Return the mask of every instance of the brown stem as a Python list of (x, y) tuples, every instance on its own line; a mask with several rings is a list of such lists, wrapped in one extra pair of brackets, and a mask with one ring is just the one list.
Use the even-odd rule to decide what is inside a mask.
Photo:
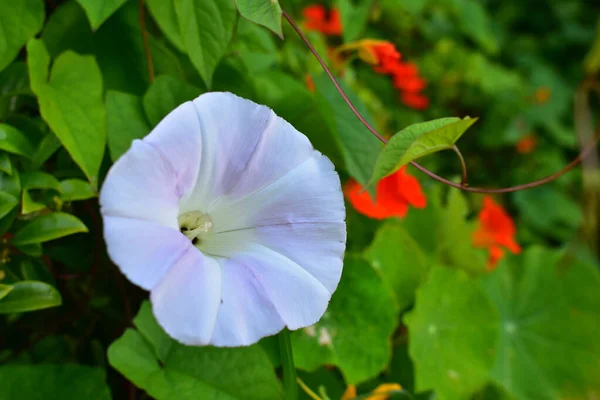
[(463, 156), (458, 147), (454, 144), (453, 143), (452, 149), (456, 154), (458, 157), (461, 164), (462, 174), (461, 183), (461, 187), (463, 187), (467, 185), (467, 170), (466, 163)]
[(144, 7), (144, 0), (138, 0), (138, 12), (139, 16), (140, 28), (142, 34), (143, 44), (145, 52), (150, 83), (154, 82), (155, 78), (154, 66), (150, 49), (148, 33), (146, 29)]
[[(469, 192), (493, 194), (515, 192), (540, 186), (555, 180), (576, 167), (595, 146), (598, 139), (597, 132), (593, 139), (572, 162), (559, 171), (542, 179), (535, 181), (510, 187), (492, 189), (469, 187), (465, 181), (458, 184), (442, 177), (413, 161), (411, 163), (413, 166), (433, 179), (452, 187)], [(358, 111), (347, 96), (323, 60), (299, 27), (290, 16), (287, 12), (283, 11), (283, 16), (307, 46), (331, 80), (341, 96), (355, 115), (367, 129), (383, 143), (387, 145), (387, 140), (372, 127)]]

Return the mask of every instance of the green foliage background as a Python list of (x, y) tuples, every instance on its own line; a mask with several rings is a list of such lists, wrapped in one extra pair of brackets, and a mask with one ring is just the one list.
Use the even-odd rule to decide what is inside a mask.
[[(350, 176), (365, 185), (371, 178), (382, 146), (352, 114), (305, 46), (280, 16), (282, 8), (300, 22), (303, 8), (313, 2), (299, 0), (189, 0), (13, 0), (0, 2), (0, 312), (0, 400), (61, 399), (283, 399), (278, 343), (271, 337), (245, 349), (189, 348), (170, 340), (154, 320), (145, 293), (126, 280), (106, 256), (96, 195), (108, 169), (136, 138), (144, 137), (172, 108), (207, 91), (229, 91), (269, 106), (309, 137), (315, 146), (333, 160), (344, 181)], [(348, 208), (348, 246), (341, 283), (324, 317), (314, 326), (291, 333), (294, 355), (301, 379), (324, 399), (339, 399), (347, 385), (357, 385), (359, 393), (367, 393), (383, 382), (400, 383), (406, 391), (397, 398), (444, 399), (597, 399), (600, 395), (600, 283), (598, 258), (600, 177), (596, 158), (590, 158), (579, 168), (544, 186), (497, 198), (515, 218), (524, 253), (506, 257), (492, 273), (486, 271), (487, 253), (470, 244), (482, 196), (465, 194), (419, 175), (429, 202), (424, 210), (411, 209), (404, 220), (373, 221)], [(368, 37), (392, 41), (406, 59), (417, 64), (428, 85), (429, 109), (420, 112), (403, 106), (390, 80), (356, 58), (347, 63), (341, 83), (362, 114), (386, 136), (412, 125), (443, 117), (480, 117), (459, 142), (473, 186), (504, 187), (543, 178), (565, 166), (591, 138), (597, 123), (600, 86), (600, 3), (596, 1), (448, 0), (340, 0), (322, 3), (341, 10), (344, 35), (329, 37), (311, 31), (307, 36), (324, 57), (330, 48)], [(377, 179), (396, 168), (399, 161), (427, 155), (409, 149), (412, 142), (386, 148), (378, 162)], [(443, 151), (418, 160), (441, 175), (458, 181), (461, 171), (454, 154)], [(468, 125), (432, 134), (442, 150), (458, 139)], [(527, 135), (535, 135), (538, 144), (532, 154), (518, 154), (514, 145)], [(440, 125), (436, 122), (407, 129), (415, 137)], [(314, 80), (314, 93), (306, 85), (307, 74)]]

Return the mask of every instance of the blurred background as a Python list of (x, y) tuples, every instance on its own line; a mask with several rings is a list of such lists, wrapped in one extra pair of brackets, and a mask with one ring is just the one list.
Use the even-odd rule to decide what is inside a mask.
[[(365, 190), (382, 145), (352, 113), (301, 38), (283, 20), (283, 40), (269, 30), (238, 16), (229, 0), (45, 0), (4, 0), (0, 5), (0, 333), (0, 399), (282, 399), (277, 343), (272, 337), (246, 349), (187, 348), (170, 340), (155, 322), (145, 302), (147, 294), (127, 281), (106, 255), (96, 194), (108, 169), (136, 138), (144, 137), (172, 108), (207, 91), (229, 91), (269, 106), (309, 137), (315, 147), (332, 159), (341, 176), (347, 203), (348, 244), (342, 280), (322, 321), (292, 334), (294, 356), (304, 388), (300, 398), (330, 400), (359, 398), (575, 400), (600, 398), (600, 280), (599, 261), (600, 174), (594, 139), (599, 129), (600, 71), (600, 2), (595, 0), (347, 0), (329, 1), (279, 0), (280, 5), (302, 29), (363, 116), (388, 139), (410, 125), (444, 117), (479, 117), (457, 144), (466, 162), (470, 187), (499, 188), (531, 182), (563, 169), (585, 149), (591, 149), (581, 165), (546, 185), (503, 195), (472, 194), (449, 188), (409, 166), (378, 183), (372, 193)], [(455, 153), (446, 150), (418, 160), (423, 166), (455, 182), (461, 181), (461, 165)], [(66, 133), (84, 139), (79, 159), (64, 138)], [(47, 52), (47, 59), (33, 57), (31, 38)], [(201, 46), (209, 46), (214, 57), (197, 61)], [(191, 14), (194, 29), (182, 23)], [(201, 39), (190, 44), (190, 35)]]

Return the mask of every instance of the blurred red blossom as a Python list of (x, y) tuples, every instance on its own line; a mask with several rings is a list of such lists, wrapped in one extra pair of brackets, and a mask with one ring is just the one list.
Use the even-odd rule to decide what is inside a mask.
[(305, 82), (307, 87), (310, 92), (314, 92), (315, 88), (314, 80), (310, 74), (306, 73), (305, 76)]
[(344, 185), (344, 193), (351, 204), (358, 212), (371, 218), (379, 219), (383, 219), (391, 217), (403, 217), (408, 213), (409, 205), (418, 208), (424, 208), (427, 202), (419, 181), (413, 176), (407, 173), (406, 168), (402, 168), (395, 173), (380, 180), (376, 187), (376, 199), (374, 201), (370, 194), (357, 182), (351, 179)]
[(473, 245), (476, 247), (487, 248), (489, 252), (488, 270), (493, 270), (504, 254), (504, 248), (515, 254), (521, 253), (521, 248), (515, 240), (516, 230), (515, 224), (509, 214), (489, 196), (485, 196), (483, 203), (483, 207), (478, 216), (479, 223), (479, 227), (473, 234)]
[(391, 76), (394, 87), (400, 91), (400, 100), (409, 107), (420, 110), (426, 109), (429, 105), (429, 99), (420, 92), (427, 86), (427, 82), (419, 75), (418, 67), (413, 63), (402, 61), (402, 57), (393, 43), (386, 41), (370, 39), (365, 39), (360, 41), (342, 46), (341, 51), (346, 50), (357, 49), (359, 57), (364, 61), (373, 65), (373, 70), (378, 73)]
[(537, 145), (537, 137), (532, 134), (531, 134), (522, 138), (517, 142), (516, 147), (517, 151), (522, 154), (528, 154), (532, 152), (534, 152), (533, 151)]
[(305, 29), (313, 31), (317, 31), (327, 35), (340, 35), (343, 30), (340, 13), (337, 9), (332, 9), (328, 12), (322, 5), (311, 5), (303, 8), (303, 15), (305, 19)]

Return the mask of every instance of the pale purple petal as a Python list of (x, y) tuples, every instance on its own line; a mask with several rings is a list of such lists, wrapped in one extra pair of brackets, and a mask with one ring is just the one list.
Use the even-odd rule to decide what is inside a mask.
[(215, 260), (205, 256), (195, 248), (191, 248), (169, 271), (165, 277), (151, 292), (151, 300), (154, 314), (160, 324), (171, 337), (187, 345), (205, 345), (210, 343), (213, 332), (221, 299), (221, 268)]
[(165, 161), (154, 147), (140, 140), (135, 140), (130, 148), (111, 168), (103, 185), (100, 196), (101, 211), (104, 216), (117, 216), (157, 222), (166, 226), (178, 229), (177, 218), (179, 211), (179, 197), (177, 191), (177, 173), (169, 163)]
[(266, 226), (257, 228), (256, 233), (258, 242), (288, 258), (299, 265), (323, 284), (330, 293), (334, 292), (340, 280), (343, 266), (343, 258), (346, 241), (346, 226), (344, 222), (331, 223), (301, 224)]
[(227, 258), (234, 257), (243, 252), (251, 245), (261, 245), (270, 249), (289, 259), (303, 268), (325, 286), (330, 293), (334, 292), (340, 279), (343, 265), (343, 257), (346, 240), (346, 227), (344, 221), (333, 223), (305, 223), (277, 225), (230, 231), (222, 233), (218, 233), (208, 236), (202, 241), (201, 250), (207, 253)]
[(213, 208), (222, 196), (240, 198), (272, 182), (310, 157), (314, 150), (306, 137), (297, 131), (288, 123), (275, 115), (273, 111), (266, 107), (228, 93), (207, 93), (194, 100), (202, 131), (210, 133), (202, 135), (202, 153), (200, 171), (193, 194), (182, 205), (182, 211), (200, 210), (205, 211)]
[(128, 278), (133, 283), (147, 290), (151, 289), (162, 280), (170, 268), (175, 263), (190, 249), (195, 250), (188, 239), (177, 230), (163, 226), (155, 222), (120, 217), (104, 216), (104, 235), (109, 256), (112, 260)]
[(257, 342), (262, 337), (272, 335), (280, 331), (285, 325), (265, 291), (252, 270), (233, 259), (221, 259), (223, 277), (222, 282), (223, 291), (222, 296), (223, 301), (220, 307), (211, 343), (216, 346), (222, 346), (229, 347), (250, 345)]
[(260, 245), (252, 245), (246, 250), (231, 258), (233, 260), (251, 271), (264, 291), (265, 295), (271, 302), (286, 326), (292, 330), (311, 325), (318, 321), (326, 310), (331, 295), (319, 281), (296, 263), (276, 252)]
[(240, 200), (227, 202), (222, 200), (219, 207), (210, 211), (214, 224), (214, 233), (262, 226), (283, 225), (305, 223), (341, 222), (345, 220), (345, 210), (339, 177), (335, 171), (332, 163), (324, 156), (319, 153), (315, 152), (313, 156), (282, 177), (265, 187)]
[(167, 163), (171, 165), (176, 175), (176, 188), (179, 196), (189, 195), (198, 176), (202, 146), (202, 134), (198, 114), (192, 102), (186, 102), (178, 107), (166, 116), (143, 141), (154, 146)]

